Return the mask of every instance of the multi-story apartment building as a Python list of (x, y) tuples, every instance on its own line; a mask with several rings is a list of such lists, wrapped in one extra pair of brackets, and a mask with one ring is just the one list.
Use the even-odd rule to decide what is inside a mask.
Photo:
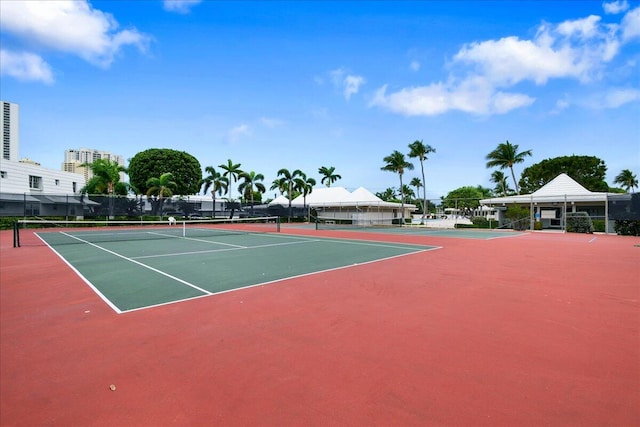
[[(87, 182), (92, 176), (90, 168), (82, 165), (90, 164), (99, 159), (111, 160), (117, 162), (120, 166), (125, 166), (124, 157), (120, 155), (113, 154), (107, 151), (103, 151), (95, 149), (82, 148), (78, 149), (67, 149), (65, 152), (65, 158), (62, 164), (62, 170), (69, 172), (82, 174)], [(123, 173), (120, 178), (123, 182), (126, 179)]]
[(19, 118), (19, 108), (18, 104), (2, 101), (0, 102), (2, 109), (0, 113), (0, 127), (2, 134), (2, 160), (18, 161)]
[(27, 215), (54, 215), (60, 213), (60, 201), (64, 199), (64, 207), (73, 203), (73, 208), (65, 209), (66, 214), (81, 215), (82, 211), (80, 204), (73, 196), (78, 194), (85, 184), (85, 179), (82, 174), (72, 173), (42, 167), (38, 162), (28, 159), (18, 160), (19, 150), (19, 105), (10, 102), (0, 101), (0, 127), (2, 131), (2, 154), (0, 158), (0, 216)]

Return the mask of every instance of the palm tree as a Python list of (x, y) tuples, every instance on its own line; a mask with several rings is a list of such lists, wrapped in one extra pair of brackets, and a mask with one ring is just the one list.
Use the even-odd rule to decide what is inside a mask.
[(522, 152), (518, 152), (519, 146), (516, 144), (512, 145), (507, 139), (506, 143), (501, 143), (491, 152), (486, 157), (487, 162), (485, 166), (488, 168), (498, 167), (502, 169), (510, 168), (512, 177), (514, 182), (517, 194), (520, 194), (520, 190), (517, 183), (513, 167), (515, 164), (524, 162), (525, 156), (532, 156), (532, 150), (527, 150)]
[(637, 176), (633, 174), (631, 170), (625, 169), (615, 177), (614, 182), (615, 184), (619, 184), (624, 187), (627, 192), (629, 192), (638, 186), (638, 181)]
[(210, 173), (204, 180), (204, 194), (212, 187), (211, 195), (212, 193), (213, 205), (212, 215), (215, 219), (216, 201), (216, 192), (221, 196), (224, 190), (225, 194), (228, 190), (228, 178), (224, 176), (213, 168), (212, 166), (205, 167), (205, 172)]
[(335, 173), (335, 166), (327, 167), (323, 166), (318, 169), (318, 173), (324, 176), (323, 177), (320, 182), (328, 187), (333, 183), (342, 178), (341, 175)]
[(148, 187), (147, 196), (157, 196), (158, 200), (160, 219), (162, 219), (162, 212), (163, 198), (173, 196), (173, 189), (177, 188), (177, 183), (173, 179), (173, 173), (164, 173), (159, 177), (153, 177), (148, 179), (146, 183)]
[(277, 176), (282, 178), (281, 183), (287, 193), (287, 197), (289, 201), (288, 205), (289, 211), (289, 217), (291, 217), (291, 204), (293, 197), (293, 192), (295, 188), (295, 179), (302, 176), (303, 172), (297, 169), (291, 173), (288, 169), (284, 168), (277, 171)]
[(114, 203), (113, 194), (123, 195), (127, 194), (129, 187), (126, 183), (120, 182), (120, 176), (121, 172), (127, 172), (126, 168), (115, 161), (107, 159), (98, 159), (91, 163), (85, 163), (80, 166), (91, 168), (92, 176), (81, 190), (81, 194), (107, 194), (109, 217), (113, 217)]
[(428, 159), (427, 155), (431, 153), (435, 153), (435, 149), (428, 144), (424, 144), (422, 140), (417, 140), (412, 143), (408, 145), (410, 150), (409, 155), (410, 158), (417, 158), (420, 160), (423, 185), (423, 213), (421, 221), (421, 224), (424, 224), (425, 219), (427, 202), (426, 197), (426, 185), (424, 169), (424, 161)]
[(381, 192), (377, 192), (375, 195), (384, 201), (390, 201), (395, 199), (396, 195), (395, 189), (391, 187), (390, 187), (385, 190), (385, 191)]
[(81, 190), (82, 193), (89, 193), (110, 194), (108, 195), (117, 194), (126, 195), (128, 189), (126, 183), (120, 182), (120, 172), (127, 172), (127, 169), (116, 162), (108, 159), (98, 159), (91, 163), (85, 163), (80, 166), (90, 168), (93, 175)]
[[(410, 181), (409, 185), (416, 188), (416, 192), (413, 194), (418, 194), (419, 196), (419, 188), (423, 186), (421, 180), (419, 179), (421, 178), (415, 177)], [(423, 204), (423, 213), (425, 208)]]
[(269, 188), (272, 190), (278, 190), (279, 194), (283, 195), (287, 190), (288, 185), (286, 181), (283, 177), (279, 177), (281, 178), (277, 178), (272, 182), (272, 186)]
[(314, 178), (308, 177), (302, 172), (300, 176), (295, 179), (295, 184), (296, 190), (300, 192), (303, 196), (303, 204), (306, 209), (306, 196), (312, 192), (313, 188), (316, 184), (316, 180)]
[(231, 201), (233, 200), (232, 193), (232, 186), (234, 182), (237, 182), (239, 175), (243, 172), (240, 168), (241, 164), (240, 163), (234, 164), (230, 158), (226, 164), (219, 165), (219, 167), (226, 171), (222, 175), (228, 179), (228, 188), (227, 188), (229, 196), (229, 200)]
[(401, 189), (401, 192), (403, 196), (410, 200), (413, 198), (415, 198), (415, 194), (413, 190), (411, 189), (409, 185), (404, 184)]
[(495, 191), (502, 196), (507, 196), (511, 190), (508, 186), (506, 177), (503, 172), (499, 170), (495, 170), (491, 175), (491, 182), (496, 183)]
[(244, 181), (239, 185), (238, 190), (242, 193), (249, 194), (250, 198), (251, 208), (251, 212), (253, 216), (254, 194), (254, 189), (262, 194), (266, 191), (265, 185), (260, 182), (264, 180), (264, 175), (259, 173), (256, 174), (253, 170), (252, 172), (241, 172), (239, 176)]
[[(414, 165), (406, 160), (404, 154), (403, 154), (396, 150), (394, 150), (391, 155), (384, 157), (383, 160), (386, 164), (380, 170), (393, 172), (398, 173), (400, 181), (400, 189), (404, 188), (403, 187), (402, 177), (405, 170), (414, 170)], [(404, 213), (404, 197), (401, 191), (400, 193), (401, 201), (401, 210), (402, 226), (405, 222)]]

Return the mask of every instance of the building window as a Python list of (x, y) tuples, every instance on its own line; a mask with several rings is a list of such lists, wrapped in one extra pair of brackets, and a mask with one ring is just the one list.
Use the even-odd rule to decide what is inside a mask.
[(58, 186), (59, 186), (60, 182), (59, 179), (55, 179), (55, 185)]
[(42, 177), (29, 175), (29, 188), (32, 189), (41, 190), (42, 188)]
[(0, 178), (7, 178), (7, 171), (0, 171)]
[(77, 191), (77, 184), (76, 182), (72, 182), (72, 190), (75, 194)]

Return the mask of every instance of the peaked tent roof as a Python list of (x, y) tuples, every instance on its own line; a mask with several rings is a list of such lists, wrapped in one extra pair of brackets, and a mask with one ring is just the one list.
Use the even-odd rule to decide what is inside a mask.
[(289, 202), (289, 199), (283, 195), (280, 195), (277, 197), (269, 203), (268, 202), (268, 206), (279, 205), (284, 206), (288, 206)]
[(562, 173), (542, 187), (531, 194), (533, 196), (545, 196), (568, 195), (591, 194), (593, 193), (574, 180), (565, 173)]
[[(312, 207), (349, 206), (376, 206), (392, 208), (397, 208), (401, 206), (401, 203), (387, 202), (383, 201), (368, 190), (363, 187), (360, 187), (352, 192), (350, 192), (343, 187), (324, 187), (320, 188), (314, 188), (312, 192), (306, 196), (306, 205)], [(304, 198), (301, 194), (292, 201), (292, 206), (301, 207), (305, 204)], [(405, 208), (410, 209), (415, 208), (415, 205), (405, 203)]]
[(356, 202), (382, 202), (382, 200), (368, 190), (363, 187), (359, 187), (359, 188), (355, 190), (347, 196), (347, 201)]
[(566, 174), (562, 173), (534, 192), (530, 194), (493, 198), (481, 199), (480, 204), (505, 204), (541, 202), (558, 202), (562, 201), (571, 202), (589, 202), (598, 201), (603, 202), (607, 200), (607, 196), (614, 193), (598, 192), (592, 192), (581, 185)]

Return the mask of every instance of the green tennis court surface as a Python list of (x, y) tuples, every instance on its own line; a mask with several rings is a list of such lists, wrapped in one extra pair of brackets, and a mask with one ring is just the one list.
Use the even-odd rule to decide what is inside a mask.
[(207, 296), (294, 277), (436, 249), (434, 246), (295, 236), (278, 233), (255, 233), (189, 237), (164, 235), (158, 240), (141, 240), (89, 241), (90, 231), (37, 232), (38, 237), (50, 246), (108, 304), (118, 313)]

